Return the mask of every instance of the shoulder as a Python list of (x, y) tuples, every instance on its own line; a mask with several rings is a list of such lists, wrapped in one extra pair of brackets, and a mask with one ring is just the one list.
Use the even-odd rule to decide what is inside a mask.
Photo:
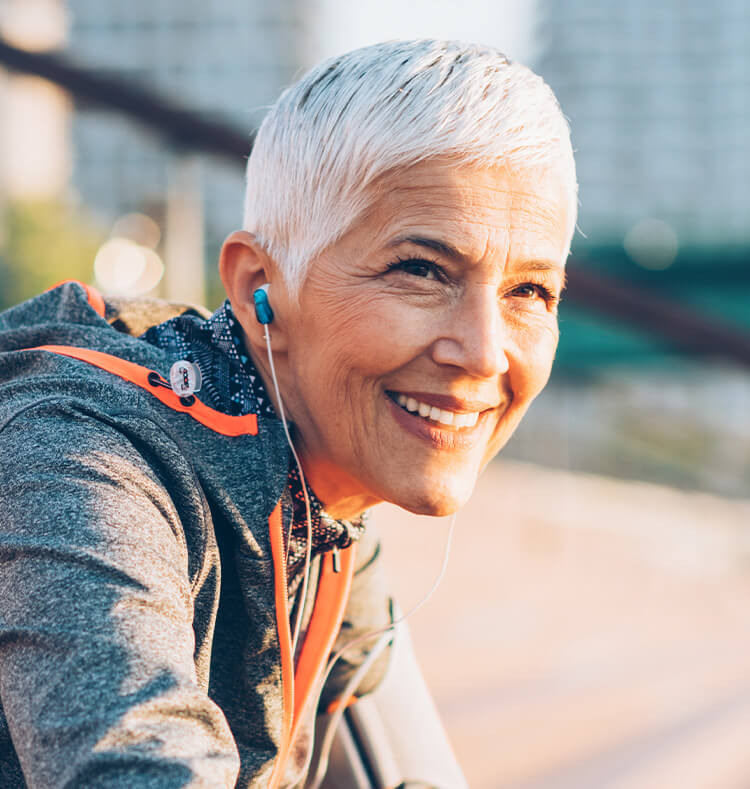
[(158, 299), (142, 299), (108, 298), (105, 303), (105, 319), (118, 331), (136, 337), (142, 335), (155, 326), (182, 316), (203, 320), (209, 319), (211, 312), (200, 305), (180, 304)]

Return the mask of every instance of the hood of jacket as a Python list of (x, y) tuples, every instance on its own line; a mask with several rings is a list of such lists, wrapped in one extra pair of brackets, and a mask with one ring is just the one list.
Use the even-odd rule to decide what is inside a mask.
[[(197, 683), (222, 710), (233, 736), (219, 732), (215, 752), (234, 755), (239, 786), (265, 786), (284, 734), (279, 694), (280, 641), (275, 590), (279, 583), (274, 568), (269, 520), (286, 491), (289, 456), (281, 422), (258, 416), (256, 434), (227, 435), (194, 418), (188, 409), (177, 410), (159, 400), (152, 392), (97, 365), (36, 348), (53, 345), (89, 349), (158, 373), (163, 380), (176, 360), (136, 336), (147, 328), (186, 310), (159, 302), (114, 302), (103, 305), (103, 315), (93, 307), (85, 287), (69, 282), (0, 314), (0, 454), (12, 487), (23, 489), (38, 480), (42, 492), (48, 475), (55, 473), (56, 441), (63, 447), (68, 426), (85, 421), (91, 446), (81, 448), (82, 456), (100, 460), (95, 431), (101, 426), (103, 448), (113, 435), (131, 445), (155, 482), (153, 496), (159, 509), (176, 513), (187, 562), (195, 640), (194, 660)], [(56, 502), (40, 496), (17, 511), (12, 497), (0, 517), (0, 532), (27, 529), (52, 517)], [(76, 763), (73, 754), (52, 749), (49, 765), (40, 746), (32, 768), (38, 781), (45, 786), (62, 766)], [(0, 774), (17, 766), (5, 721), (10, 716), (0, 708)], [(14, 463), (19, 456), (27, 466), (38, 458), (39, 470), (20, 470)], [(45, 588), (61, 582), (51, 569)], [(59, 536), (46, 529), (39, 539), (57, 540)], [(42, 660), (33, 650), (20, 662)], [(55, 544), (43, 548), (50, 552), (69, 550)], [(103, 715), (102, 726), (121, 726)], [(67, 520), (75, 520), (77, 511), (71, 503)], [(24, 682), (23, 676), (8, 676), (5, 682)], [(158, 706), (161, 697), (155, 688), (153, 703)], [(0, 611), (0, 642), (5, 614)], [(81, 534), (88, 526), (83, 519), (78, 528)], [(87, 690), (78, 689), (69, 704)], [(29, 452), (29, 441), (40, 449)], [(24, 737), (34, 737), (34, 727)]]

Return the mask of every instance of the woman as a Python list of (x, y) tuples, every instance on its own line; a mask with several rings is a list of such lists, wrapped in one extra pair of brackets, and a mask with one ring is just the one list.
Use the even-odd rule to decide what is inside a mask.
[[(244, 227), (224, 243), (219, 264), (228, 299), (212, 317), (157, 306), (104, 303), (92, 290), (68, 283), (0, 316), (0, 443), (4, 477), (0, 498), (0, 764), (4, 786), (292, 786), (306, 771), (308, 725), (327, 657), (335, 644), (388, 623), (391, 611), (378, 574), (376, 542), (361, 514), (381, 500), (430, 516), (454, 513), (466, 501), (484, 464), (502, 447), (549, 376), (558, 336), (556, 314), (576, 212), (574, 168), (567, 127), (550, 89), (534, 74), (488, 47), (417, 40), (371, 46), (322, 64), (280, 96), (259, 132), (248, 164)], [(352, 656), (323, 692), (323, 706), (334, 700), (358, 658)], [(287, 415), (299, 465), (285, 437), (282, 412)]]

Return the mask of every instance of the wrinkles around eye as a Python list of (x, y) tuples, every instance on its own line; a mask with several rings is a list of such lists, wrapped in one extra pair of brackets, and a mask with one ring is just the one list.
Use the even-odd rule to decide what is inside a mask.
[(396, 261), (388, 266), (388, 272), (402, 272), (407, 275), (426, 280), (432, 280), (440, 282), (447, 282), (448, 278), (443, 268), (436, 262), (421, 258), (404, 258)]

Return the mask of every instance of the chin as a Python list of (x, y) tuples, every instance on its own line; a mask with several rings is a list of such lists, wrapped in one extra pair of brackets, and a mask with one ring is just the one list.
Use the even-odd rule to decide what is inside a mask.
[(443, 517), (455, 514), (468, 500), (473, 492), (476, 481), (476, 477), (468, 484), (458, 484), (454, 479), (447, 484), (443, 481), (437, 482), (428, 488), (419, 489), (415, 487), (400, 491), (394, 491), (386, 500), (414, 514), (436, 517)]

